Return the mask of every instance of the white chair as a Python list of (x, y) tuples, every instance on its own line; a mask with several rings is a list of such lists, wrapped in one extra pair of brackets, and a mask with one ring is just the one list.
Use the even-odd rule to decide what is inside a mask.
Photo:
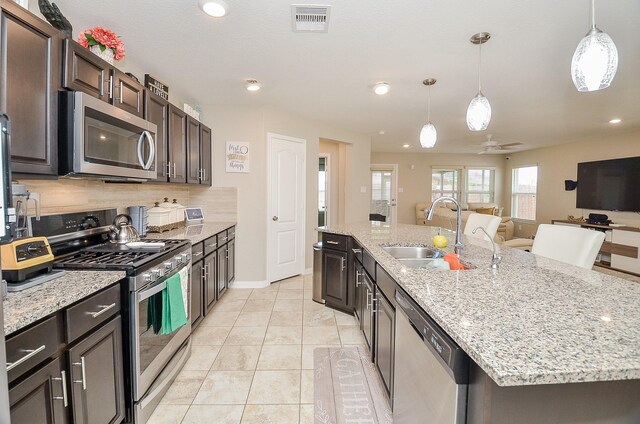
[(538, 228), (531, 251), (531, 253), (588, 269), (591, 269), (605, 237), (603, 232), (562, 225), (541, 224)]
[[(473, 213), (468, 216), (463, 233), (468, 236), (481, 238), (487, 241), (491, 241), (495, 237), (502, 218), (493, 215), (485, 214)], [(491, 236), (490, 240), (484, 232), (479, 231), (473, 234), (473, 230), (478, 227), (483, 227), (487, 233)]]

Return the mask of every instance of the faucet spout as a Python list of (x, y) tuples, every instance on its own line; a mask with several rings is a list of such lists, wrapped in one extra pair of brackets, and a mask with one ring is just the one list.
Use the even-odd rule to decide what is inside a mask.
[(494, 241), (488, 233), (484, 227), (480, 226), (475, 228), (471, 233), (475, 234), (477, 230), (482, 230), (486, 235), (488, 237), (492, 244), (493, 251), (491, 263), (491, 268), (497, 270), (502, 258), (497, 254), (495, 242)]
[(450, 201), (454, 203), (457, 207), (456, 224), (456, 238), (454, 250), (456, 254), (459, 254), (461, 250), (464, 246), (461, 240), (461, 233), (462, 235), (461, 227), (462, 217), (461, 213), (462, 209), (460, 204), (455, 198), (448, 196), (443, 196), (434, 200), (429, 208), (428, 212), (426, 214), (426, 220), (432, 220), (434, 211), (434, 207), (437, 203), (442, 202)]

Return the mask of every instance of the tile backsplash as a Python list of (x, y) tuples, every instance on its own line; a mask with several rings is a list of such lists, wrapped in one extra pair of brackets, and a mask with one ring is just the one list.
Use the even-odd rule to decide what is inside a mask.
[[(21, 180), (31, 192), (40, 193), (42, 214), (73, 212), (93, 209), (118, 208), (118, 212), (125, 212), (127, 207), (134, 205), (141, 205), (152, 207), (155, 202), (162, 202), (164, 198), (175, 199), (184, 206), (202, 206), (206, 219), (212, 221), (237, 221), (237, 189), (233, 187), (205, 187), (174, 184), (145, 184), (107, 183), (102, 181), (63, 179), (57, 180)], [(31, 212), (33, 202), (29, 206)]]

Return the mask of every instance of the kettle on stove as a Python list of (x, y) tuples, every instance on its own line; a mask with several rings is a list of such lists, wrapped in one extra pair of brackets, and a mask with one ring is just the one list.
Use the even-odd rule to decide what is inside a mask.
[(113, 243), (122, 244), (139, 241), (140, 239), (138, 232), (132, 224), (132, 220), (130, 216), (125, 214), (119, 214), (114, 218), (113, 225), (110, 226), (109, 240)]

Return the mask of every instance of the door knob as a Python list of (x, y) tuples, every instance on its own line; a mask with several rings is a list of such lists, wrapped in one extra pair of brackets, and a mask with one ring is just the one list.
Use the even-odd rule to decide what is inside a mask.
[(274, 221), (278, 221), (278, 216), (273, 216), (272, 219)]

